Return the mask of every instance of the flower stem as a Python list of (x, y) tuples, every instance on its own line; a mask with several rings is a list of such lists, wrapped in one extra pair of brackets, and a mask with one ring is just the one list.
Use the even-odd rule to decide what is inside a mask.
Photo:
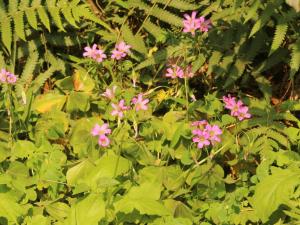
[(188, 84), (188, 79), (186, 76), (184, 79), (185, 83), (184, 81), (185, 85), (185, 90), (186, 104), (186, 119), (188, 122), (189, 118), (189, 111), (188, 113), (189, 106), (188, 91), (189, 91)]

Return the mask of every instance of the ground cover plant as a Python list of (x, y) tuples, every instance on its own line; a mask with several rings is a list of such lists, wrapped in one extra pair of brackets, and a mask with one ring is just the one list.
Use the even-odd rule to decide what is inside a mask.
[(300, 0), (246, 0), (215, 0), (2, 0), (0, 4), (0, 114), (0, 224), (45, 225), (128, 225), (133, 224), (158, 225), (259, 224), (298, 224), (300, 219), (300, 74)]

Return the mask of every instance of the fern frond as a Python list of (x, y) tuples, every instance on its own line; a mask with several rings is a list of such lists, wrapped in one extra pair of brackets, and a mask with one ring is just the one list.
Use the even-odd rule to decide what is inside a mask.
[(36, 79), (32, 82), (30, 89), (34, 94), (38, 92), (42, 87), (46, 81), (48, 79), (58, 70), (55, 68), (56, 67), (52, 65), (49, 69), (42, 73), (38, 75)]
[(164, 10), (158, 7), (154, 7), (152, 11), (151, 9), (150, 15), (151, 15), (166, 23), (180, 27), (182, 26), (182, 19), (174, 14), (166, 10)]
[(35, 10), (34, 8), (29, 8), (29, 9), (25, 11), (25, 14), (28, 22), (31, 27), (36, 30), (38, 29), (38, 23)]
[(12, 36), (12, 34), (11, 21), (9, 17), (5, 17), (1, 22), (1, 37), (5, 47), (6, 47), (10, 54), (11, 50)]
[(262, 4), (260, 0), (256, 0), (251, 6), (248, 11), (247, 14), (244, 19), (244, 24), (250, 20), (251, 19), (252, 19), (257, 16), (257, 12), (260, 6), (262, 6)]
[(195, 4), (190, 3), (183, 0), (156, 0), (157, 3), (160, 3), (175, 8), (183, 11), (194, 10), (198, 8), (199, 8), (199, 6)]
[(284, 40), (288, 29), (288, 24), (285, 22), (281, 22), (279, 23), (278, 23), (275, 29), (275, 33), (271, 47), (271, 49), (269, 55), (271, 54), (278, 49)]
[(15, 31), (18, 37), (25, 41), (26, 41), (26, 38), (24, 28), (25, 30), (24, 25), (24, 12), (22, 11), (18, 11), (13, 18), (15, 27)]
[(148, 54), (147, 53), (147, 49), (144, 42), (142, 37), (139, 35), (133, 35), (132, 31), (131, 30), (127, 24), (125, 24), (122, 28), (122, 35), (124, 39), (128, 44), (132, 46), (133, 49), (139, 52), (144, 55)]
[(250, 33), (249, 37), (251, 37), (257, 32), (269, 21), (270, 17), (274, 14), (276, 6), (272, 3), (269, 3), (266, 8), (260, 16), (259, 18), (252, 28), (251, 32)]
[(41, 21), (46, 28), (47, 28), (49, 32), (51, 31), (50, 26), (50, 22), (49, 17), (45, 9), (46, 8), (41, 7), (37, 9), (38, 14)]
[(166, 32), (161, 28), (150, 21), (148, 20), (146, 21), (145, 22), (143, 27), (155, 38), (158, 42), (161, 41), (165, 40), (166, 36)]
[(292, 50), (290, 64), (290, 78), (292, 78), (296, 73), (299, 70), (300, 66), (300, 37), (292, 46)]
[(60, 14), (60, 10), (56, 5), (56, 0), (47, 0), (48, 11), (57, 27), (62, 31), (65, 31), (64, 27), (63, 27)]

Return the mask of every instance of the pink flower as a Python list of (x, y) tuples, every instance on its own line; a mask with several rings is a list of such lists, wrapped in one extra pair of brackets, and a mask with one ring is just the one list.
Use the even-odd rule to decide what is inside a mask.
[(202, 147), (210, 145), (209, 138), (209, 134), (205, 131), (198, 130), (196, 134), (197, 136), (193, 138), (193, 142), (198, 143), (197, 146), (199, 148), (204, 148)]
[(92, 130), (91, 133), (94, 136), (99, 136), (109, 134), (111, 133), (111, 129), (108, 128), (109, 125), (106, 123), (104, 123), (104, 124), (100, 126), (99, 124), (95, 124), (95, 125)]
[(98, 62), (102, 62), (106, 57), (107, 59), (107, 57), (103, 50), (99, 48), (97, 50), (97, 44), (93, 44), (92, 48), (88, 47), (88, 46), (84, 48), (85, 52), (84, 51), (83, 56), (89, 58), (93, 59)]
[(106, 91), (101, 95), (104, 96), (109, 99), (112, 100), (115, 96), (115, 92), (117, 88), (118, 87), (114, 85), (112, 88), (112, 89), (107, 88)]
[(168, 68), (167, 71), (166, 75), (164, 76), (169, 77), (173, 79), (178, 77), (181, 78), (185, 77), (184, 76), (184, 73), (182, 69), (178, 66), (176, 65), (172, 65), (171, 68)]
[(242, 106), (243, 108), (243, 102), (240, 100), (238, 100), (238, 101), (234, 103), (233, 107), (231, 109), (231, 116), (238, 116), (239, 112), (239, 110)]
[(111, 113), (112, 116), (117, 116), (121, 119), (122, 119), (124, 115), (124, 111), (128, 110), (130, 108), (127, 106), (125, 106), (125, 99), (124, 101), (123, 99), (119, 101), (118, 105), (117, 105), (113, 103), (111, 104), (113, 108), (113, 111)]
[(97, 50), (93, 58), (98, 62), (102, 62), (106, 57), (107, 59), (107, 57), (103, 50), (99, 49), (100, 50)]
[(114, 59), (119, 60), (125, 57), (126, 57), (126, 56), (130, 51), (131, 46), (129, 45), (125, 45), (127, 44), (123, 41), (121, 42), (115, 46), (115, 48), (112, 52), (111, 58)]
[(5, 69), (1, 69), (0, 76), (0, 81), (4, 83), (6, 82), (7, 77), (8, 73)]
[(7, 80), (7, 83), (12, 84), (16, 83), (17, 79), (16, 75), (13, 74), (8, 72), (6, 80)]
[(149, 99), (143, 99), (143, 94), (139, 94), (137, 98), (135, 96), (132, 100), (132, 103), (136, 105), (135, 106), (136, 111), (143, 110), (147, 110), (148, 108), (147, 104), (149, 101)]
[(198, 129), (203, 130), (205, 129), (206, 125), (208, 125), (208, 122), (206, 120), (202, 120), (200, 121), (196, 121), (192, 122), (192, 124), (191, 125), (198, 128)]
[(234, 106), (236, 103), (235, 97), (231, 97), (230, 93), (227, 97), (225, 96), (223, 96), (223, 102), (225, 103), (225, 107), (226, 109), (230, 109), (231, 110)]
[(188, 65), (190, 66), (187, 66), (184, 72), (184, 77), (189, 78), (190, 78), (194, 77), (194, 73), (192, 71), (192, 66)]
[(94, 58), (97, 50), (97, 44), (93, 44), (92, 48), (91, 48), (88, 46), (87, 46), (84, 48), (85, 52), (83, 54), (84, 57), (90, 58)]
[(98, 144), (103, 147), (107, 147), (110, 143), (110, 141), (108, 137), (103, 134), (104, 135), (100, 135), (98, 139)]
[(248, 113), (248, 108), (247, 106), (244, 106), (240, 107), (237, 113), (237, 116), (240, 121), (241, 121), (247, 118), (251, 118), (251, 114)]
[(208, 32), (208, 31), (211, 27), (211, 22), (208, 18), (208, 20), (205, 20), (205, 17), (202, 16), (198, 19), (200, 20), (200, 24), (199, 29), (201, 32), (206, 32), (204, 33)]
[(183, 32), (186, 33), (191, 32), (193, 36), (195, 35), (195, 31), (200, 28), (201, 24), (201, 22), (199, 18), (196, 18), (197, 12), (193, 11), (191, 15), (191, 16), (187, 14), (184, 14), (183, 26), (184, 26)]
[(220, 142), (221, 140), (219, 136), (220, 135), (222, 134), (222, 130), (218, 127), (220, 126), (214, 125), (212, 126), (208, 124), (206, 127), (206, 130), (209, 136), (209, 139), (212, 143), (213, 144), (216, 142)]

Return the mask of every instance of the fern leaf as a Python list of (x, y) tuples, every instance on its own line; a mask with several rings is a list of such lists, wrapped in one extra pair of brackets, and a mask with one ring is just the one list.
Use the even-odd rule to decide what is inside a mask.
[(181, 10), (186, 11), (190, 10), (194, 10), (198, 8), (199, 8), (199, 6), (195, 4), (190, 3), (183, 0), (156, 0), (157, 3), (165, 4), (166, 5)]
[(255, 18), (253, 17), (257, 16), (257, 12), (260, 6), (262, 6), (262, 4), (260, 0), (256, 0), (252, 5), (248, 11), (247, 14), (244, 19), (244, 24), (249, 21), (249, 20)]
[(77, 28), (78, 28), (78, 27), (74, 18), (72, 14), (72, 11), (70, 7), (66, 6), (67, 7), (63, 7), (61, 11), (67, 21), (73, 26)]
[(160, 41), (164, 41), (166, 37), (166, 32), (161, 28), (148, 20), (144, 23), (144, 26), (143, 27), (159, 42)]
[(132, 46), (133, 49), (139, 52), (144, 55), (148, 54), (147, 53), (147, 49), (144, 42), (143, 38), (139, 35), (134, 35), (127, 24), (125, 24), (122, 28), (122, 35), (124, 39), (128, 44)]
[(249, 37), (253, 36), (256, 32), (257, 32), (268, 22), (270, 18), (273, 14), (275, 11), (275, 5), (271, 3), (269, 4), (268, 4), (265, 10), (264, 10), (262, 14), (254, 25), (250, 33)]
[(136, 70), (136, 71), (147, 67), (155, 65), (161, 63), (165, 61), (167, 61), (167, 59), (175, 55), (173, 53), (180, 52), (181, 48), (180, 46), (170, 46), (165, 49), (159, 51), (153, 54), (153, 56), (149, 57), (149, 58), (142, 62), (133, 69)]
[(44, 26), (46, 27), (49, 32), (51, 31), (50, 26), (50, 21), (48, 15), (46, 11), (43, 7), (39, 7), (37, 10), (39, 17)]
[(213, 69), (217, 67), (222, 57), (222, 53), (218, 51), (214, 51), (211, 56), (208, 63), (208, 69), (207, 74), (211, 74), (213, 71)]
[(57, 69), (52, 65), (48, 70), (43, 73), (38, 75), (37, 78), (33, 81), (30, 89), (31, 89), (33, 94), (37, 93), (42, 87), (46, 81), (48, 79), (53, 75), (56, 70), (57, 72)]
[(18, 0), (10, 0), (8, 6), (8, 12), (11, 14), (15, 14), (13, 13), (17, 12), (18, 8)]
[(271, 54), (278, 49), (284, 40), (288, 29), (288, 24), (284, 22), (285, 23), (281, 23), (277, 24), (273, 41), (271, 47), (271, 49), (269, 55)]
[(57, 27), (62, 31), (65, 31), (64, 27), (63, 27), (60, 15), (60, 11), (58, 7), (56, 5), (56, 0), (47, 0), (48, 11)]
[(297, 71), (299, 70), (300, 66), (300, 37), (292, 46), (292, 50), (291, 57), (292, 55), (290, 62), (290, 78), (293, 78)]
[(34, 9), (35, 8), (30, 8), (26, 10), (25, 9), (25, 14), (28, 22), (30, 26), (36, 30), (37, 30), (38, 26), (37, 18), (36, 17), (36, 13)]
[(6, 47), (10, 54), (11, 50), (12, 36), (12, 34), (11, 21), (9, 17), (5, 17), (1, 22), (1, 37), (5, 47)]
[(5, 6), (4, 1), (0, 1), (0, 18), (4, 18), (6, 15), (6, 4)]
[(100, 25), (107, 29), (108, 30), (112, 32), (112, 30), (108, 24), (101, 20), (93, 14), (89, 8), (86, 4), (82, 4), (82, 5), (72, 8), (72, 12), (75, 20), (78, 21), (80, 21), (80, 17), (82, 17), (91, 21), (95, 22)]
[(173, 14), (166, 10), (164, 10), (158, 7), (154, 7), (149, 14), (157, 18), (162, 21), (166, 22), (166, 23), (180, 27), (182, 26), (182, 19), (174, 14)]
[(19, 11), (14, 15), (13, 20), (14, 18), (15, 31), (18, 37), (19, 37), (23, 40), (26, 41), (26, 38), (24, 28), (25, 30), (24, 25), (24, 13), (23, 11)]
[(246, 66), (246, 62), (240, 59), (237, 59), (234, 65), (232, 65), (230, 70), (229, 70), (228, 74), (230, 74), (230, 75), (227, 79), (224, 85), (224, 88), (226, 88), (233, 84), (235, 81), (243, 75)]

